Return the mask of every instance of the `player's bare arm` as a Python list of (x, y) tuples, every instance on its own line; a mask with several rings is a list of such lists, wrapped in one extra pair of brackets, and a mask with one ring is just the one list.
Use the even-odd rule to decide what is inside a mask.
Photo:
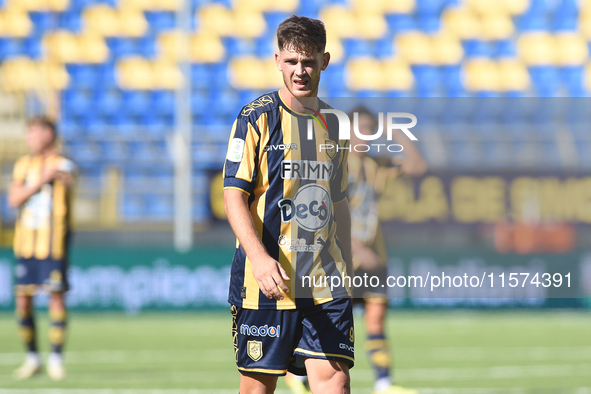
[(224, 208), (230, 224), (234, 232), (245, 252), (252, 264), (253, 273), (259, 287), (265, 296), (270, 299), (274, 298), (281, 301), (284, 297), (279, 289), (289, 293), (289, 289), (283, 280), (291, 280), (278, 261), (269, 256), (256, 231), (254, 223), (248, 208), (248, 195), (240, 190), (232, 189), (224, 189)]
[(70, 179), (70, 184), (66, 183), (69, 187), (73, 182), (73, 177), (69, 174), (61, 173), (57, 167), (48, 167), (44, 169), (38, 182), (32, 185), (18, 184), (12, 184), (9, 190), (8, 197), (8, 202), (11, 207), (17, 208), (23, 205), (30, 198), (37, 193), (38, 193), (42, 186), (55, 180), (59, 177)]
[(341, 201), (334, 204), (335, 220), (337, 224), (337, 231), (336, 229), (337, 236), (340, 241), (342, 246), (343, 256), (346, 261), (347, 267), (347, 275), (352, 275), (353, 273), (352, 253), (351, 244), (351, 216), (347, 197)]

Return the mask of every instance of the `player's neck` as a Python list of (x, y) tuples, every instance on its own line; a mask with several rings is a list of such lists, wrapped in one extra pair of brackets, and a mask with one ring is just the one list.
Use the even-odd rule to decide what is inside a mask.
[(294, 97), (289, 90), (285, 87), (284, 87), (278, 91), (281, 99), (288, 108), (294, 112), (299, 113), (304, 113), (308, 112), (304, 106), (308, 106), (310, 102), (314, 102), (313, 108), (317, 108), (318, 106), (317, 101), (318, 103), (317, 92), (312, 96), (304, 98), (307, 103), (306, 105), (302, 104), (300, 100), (294, 99)]
[(34, 155), (44, 159), (52, 156), (56, 154), (56, 149), (54, 145), (51, 145), (43, 149)]

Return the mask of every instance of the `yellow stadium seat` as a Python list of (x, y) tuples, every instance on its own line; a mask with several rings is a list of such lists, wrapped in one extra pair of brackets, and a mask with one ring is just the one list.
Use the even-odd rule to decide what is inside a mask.
[(266, 23), (263, 15), (261, 12), (253, 11), (236, 11), (233, 13), (234, 23), (233, 35), (241, 38), (254, 38), (259, 37), (266, 31)]
[(509, 16), (505, 15), (489, 15), (483, 17), (481, 22), (482, 30), (483, 37), (490, 40), (496, 40), (507, 39), (511, 37), (514, 31), (514, 25), (512, 20)]
[(421, 32), (410, 32), (398, 35), (394, 38), (395, 52), (398, 53), (401, 58), (411, 64), (431, 64), (433, 60), (433, 54), (430, 37)]
[(384, 89), (389, 90), (393, 90), (406, 91), (411, 90), (414, 84), (414, 75), (409, 65), (400, 59), (394, 58), (383, 61), (382, 66)]
[(191, 38), (191, 61), (199, 63), (214, 63), (219, 62), (225, 57), (225, 48), (222, 41), (219, 36), (209, 33), (198, 33)]
[(152, 63), (154, 89), (174, 90), (180, 88), (184, 81), (182, 73), (177, 63), (164, 60), (159, 60)]
[(8, 59), (0, 65), (0, 80), (4, 91), (9, 92), (33, 90), (41, 86), (40, 76), (36, 64), (31, 59), (23, 57), (15, 57), (17, 58)]
[(319, 18), (324, 22), (327, 31), (327, 35), (333, 35), (339, 38), (350, 38), (357, 37), (357, 21), (352, 11), (340, 5), (330, 6), (324, 7), (320, 14)]
[(556, 57), (558, 64), (565, 66), (576, 65), (582, 65), (588, 60), (589, 52), (586, 40), (577, 32), (565, 32), (557, 34), (554, 38), (555, 39)]
[(119, 16), (116, 10), (106, 5), (98, 4), (87, 8), (83, 11), (82, 16), (83, 24), (85, 31), (91, 33), (109, 37), (118, 35), (120, 31), (119, 28)]
[(41, 79), (43, 81), (43, 85), (51, 89), (56, 90), (62, 90), (68, 87), (69, 81), (69, 76), (64, 65), (56, 62), (50, 61), (42, 61), (37, 64)]
[(222, 36), (231, 36), (234, 32), (234, 16), (232, 12), (221, 4), (217, 4), (213, 4), (207, 5), (198, 10), (197, 17), (197, 23), (199, 27), (199, 32), (216, 34)]
[(501, 1), (504, 3), (504, 7), (510, 15), (520, 15), (530, 8), (530, 0), (494, 0), (497, 1)]
[[(591, 39), (591, 6), (588, 11), (581, 12), (579, 16), (579, 30), (588, 40)], [(590, 3), (591, 5), (591, 0)]]
[(64, 63), (74, 63), (80, 61), (79, 44), (78, 39), (70, 31), (60, 30), (53, 33), (46, 34), (43, 39), (43, 44), (49, 58), (57, 62)]
[(70, 5), (70, 1), (68, 0), (48, 0), (49, 9), (52, 11), (57, 12), (62, 12), (68, 9)]
[(586, 90), (589, 91), (591, 91), (591, 63), (589, 63), (585, 68), (584, 82)]
[(449, 33), (441, 33), (431, 38), (433, 62), (440, 65), (451, 65), (460, 63), (464, 54), (463, 48), (459, 40), (453, 35)]
[(530, 85), (530, 78), (528, 70), (524, 64), (518, 60), (514, 59), (503, 59), (498, 62), (498, 67), (500, 78), (500, 89), (503, 91), (518, 91), (522, 92), (527, 90)]
[(415, 0), (391, 0), (389, 1), (385, 1), (384, 8), (383, 7), (384, 12), (389, 13), (398, 13), (409, 14), (413, 12), (415, 7)]
[(119, 33), (121, 36), (134, 37), (141, 37), (145, 35), (149, 27), (148, 23), (145, 17), (144, 13), (138, 10), (121, 10), (119, 13)]
[(481, 30), (481, 26), (479, 18), (467, 8), (451, 8), (444, 11), (442, 18), (443, 30), (451, 32), (461, 39), (474, 39), (481, 38), (482, 35)]
[(528, 65), (551, 65), (556, 63), (556, 49), (554, 37), (545, 32), (533, 32), (521, 34), (517, 42), (517, 51), (520, 58)]
[(109, 56), (109, 50), (104, 38), (96, 34), (91, 34), (87, 33), (78, 37), (79, 55), (79, 61), (86, 63), (103, 63), (107, 61)]
[(262, 59), (261, 61), (265, 70), (266, 79), (265, 80), (265, 89), (278, 89), (284, 86), (282, 74), (278, 69), (275, 61), (273, 57), (273, 59)]
[(497, 64), (490, 60), (481, 58), (467, 61), (463, 67), (463, 83), (466, 89), (470, 91), (498, 91), (501, 89), (501, 85), (499, 71)]
[(155, 3), (159, 0), (120, 0), (118, 9), (123, 10), (150, 10), (155, 8)]
[(147, 59), (137, 56), (133, 56), (120, 60), (116, 65), (118, 85), (123, 89), (131, 89), (148, 90), (154, 88), (154, 72), (151, 64)]
[(153, 9), (169, 11), (176, 11), (180, 10), (183, 6), (183, 2), (186, 0), (152, 0), (152, 5)]
[(366, 57), (361, 58), (357, 58), (349, 61), (346, 66), (345, 82), (348, 88), (354, 91), (365, 90), (384, 90), (385, 86), (384, 79), (384, 74), (381, 62), (374, 58)]
[[(266, 5), (265, 11), (272, 12), (288, 12), (293, 13), (298, 9), (299, 5), (299, 0), (284, 0), (280, 1), (271, 1)], [(307, 1), (303, 0), (301, 1)]]
[(343, 60), (344, 54), (344, 49), (340, 39), (337, 38), (330, 35), (327, 36), (326, 52), (330, 52), (330, 63), (339, 63)]
[(28, 37), (33, 28), (32, 22), (27, 12), (23, 10), (0, 10), (0, 35), (12, 37)]
[(353, 10), (357, 13), (363, 13), (378, 14), (383, 15), (388, 2), (387, 0), (375, 0), (371, 1), (361, 0), (351, 0), (350, 2)]
[(230, 84), (237, 89), (263, 89), (266, 87), (267, 69), (258, 58), (251, 56), (237, 57), (231, 61), (229, 69)]
[(41, 11), (46, 10), (48, 5), (46, 0), (9, 0), (5, 2), (6, 4), (5, 8), (13, 10), (32, 11)]
[(164, 32), (157, 37), (157, 45), (159, 56), (160, 58), (172, 61), (186, 60), (190, 54), (188, 50), (186, 49), (190, 47), (191, 39), (189, 35), (178, 30)]
[(356, 21), (358, 32), (358, 36), (362, 38), (369, 39), (377, 39), (382, 37), (387, 33), (388, 27), (386, 20), (383, 14), (364, 12), (356, 12)]

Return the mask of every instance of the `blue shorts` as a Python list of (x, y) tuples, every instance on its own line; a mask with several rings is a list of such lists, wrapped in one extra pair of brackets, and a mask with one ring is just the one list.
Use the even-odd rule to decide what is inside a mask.
[(354, 329), (351, 299), (343, 298), (306, 308), (290, 310), (255, 310), (232, 306), (233, 321), (232, 332), (237, 366), (240, 373), (276, 375), (281, 376), (289, 372), (299, 375), (305, 375), (304, 357), (344, 361), (348, 363), (350, 368), (354, 366)]
[(38, 291), (63, 293), (69, 289), (67, 270), (68, 265), (66, 260), (58, 260), (48, 259), (44, 260), (19, 258), (15, 270), (16, 282), (15, 291), (16, 295), (23, 295), (32, 296)]

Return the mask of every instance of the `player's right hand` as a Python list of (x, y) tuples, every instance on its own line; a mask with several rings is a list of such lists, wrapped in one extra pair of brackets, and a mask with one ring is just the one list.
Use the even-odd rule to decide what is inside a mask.
[(253, 273), (259, 287), (265, 296), (270, 299), (282, 300), (284, 296), (279, 289), (286, 293), (290, 290), (284, 282), (290, 279), (285, 271), (277, 261), (269, 256), (252, 263)]

